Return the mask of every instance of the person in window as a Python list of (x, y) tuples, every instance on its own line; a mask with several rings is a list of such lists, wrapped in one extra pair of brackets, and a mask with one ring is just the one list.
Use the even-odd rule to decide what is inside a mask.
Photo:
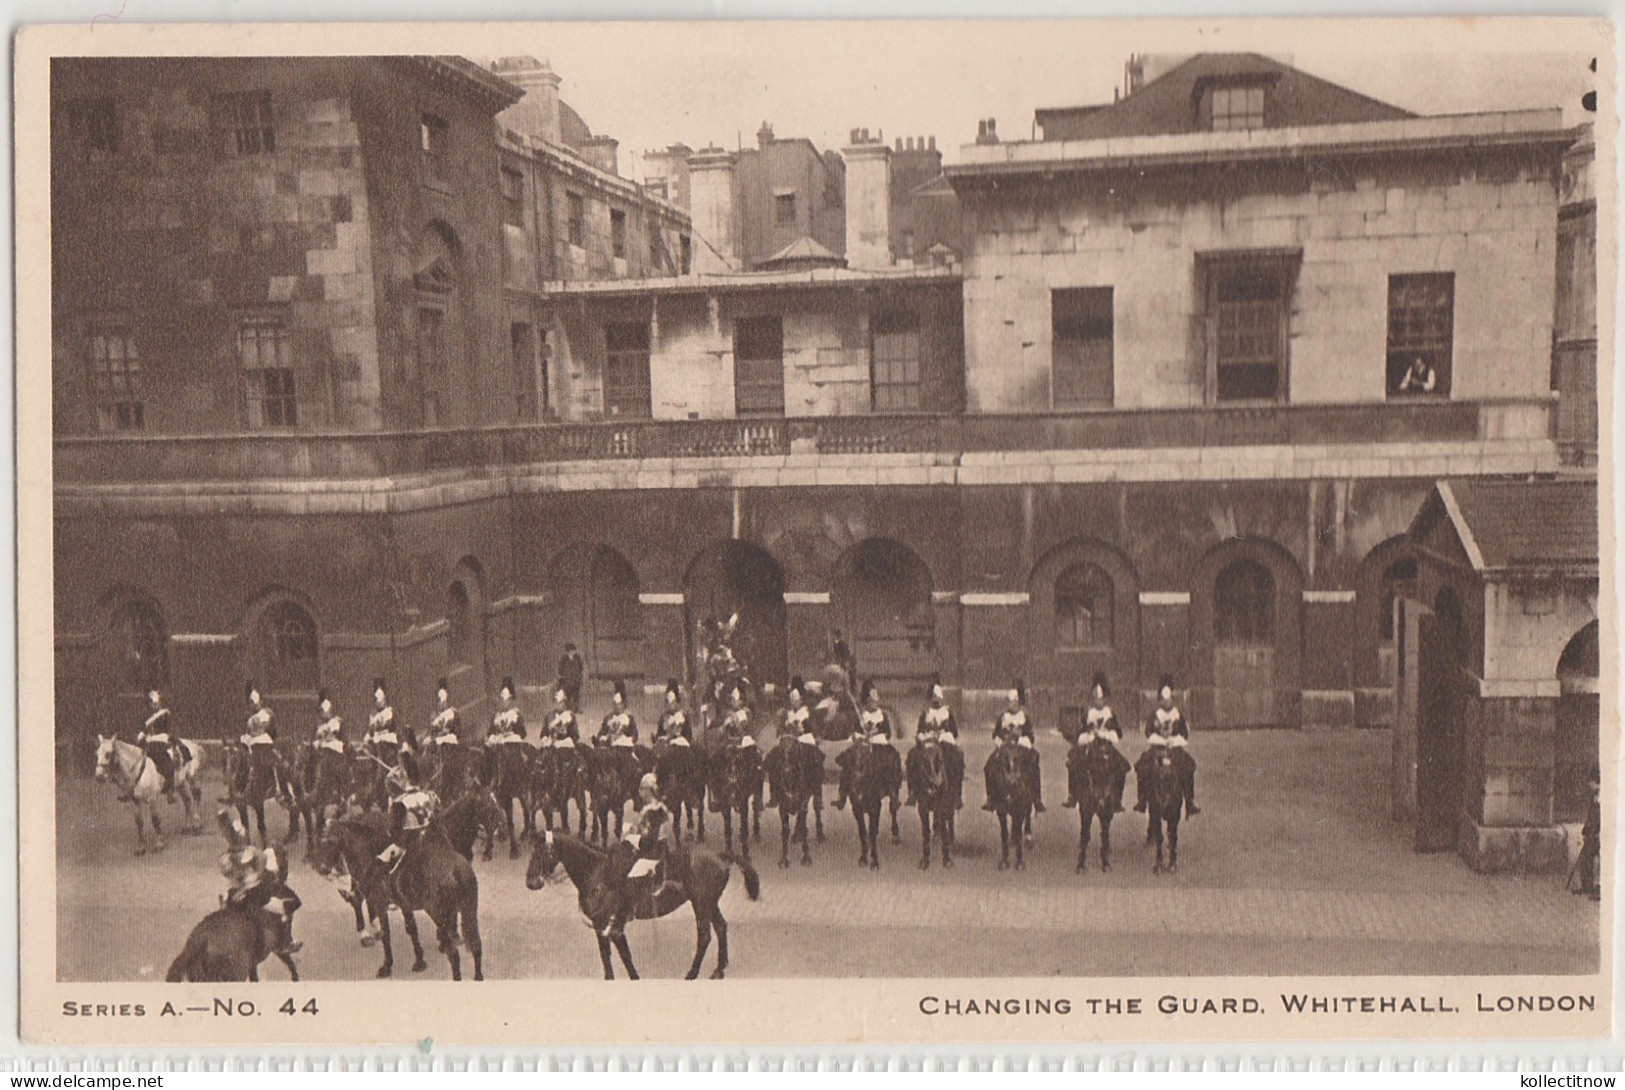
[(1144, 728), (1149, 744), (1136, 763), (1137, 797), (1135, 811), (1143, 813), (1149, 808), (1145, 792), (1151, 764), (1159, 746), (1173, 749), (1172, 759), (1179, 768), (1184, 783), (1185, 811), (1187, 817), (1201, 813), (1194, 800), (1194, 783), (1196, 764), (1187, 747), (1190, 734), (1188, 722), (1175, 701), (1173, 675), (1165, 674), (1160, 678), (1157, 705), (1147, 719)]
[(655, 742), (665, 741), (682, 745), (692, 744), (692, 729), (687, 711), (682, 702), (682, 690), (680, 682), (673, 678), (668, 680), (664, 697), (665, 705), (658, 725)]
[[(1025, 691), (1023, 682), (1018, 678), (1007, 693), (1007, 706), (995, 724), (994, 731), (995, 742), (1002, 742), (1012, 737), (1018, 750), (1017, 759), (1021, 761), (1034, 797), (1034, 811), (1040, 813), (1046, 810), (1042, 797), (1042, 785), (1038, 755), (1035, 745), (1035, 728), (1025, 707)], [(983, 767), (987, 798), (982, 808), (990, 812), (996, 810), (993, 780), (999, 752), (996, 747)]]
[(559, 685), (563, 688), (572, 709), (579, 709), (584, 676), (584, 662), (580, 653), (574, 643), (567, 643), (558, 664)]
[(171, 725), (171, 712), (164, 705), (161, 694), (156, 688), (147, 693), (147, 714), (136, 740), (142, 746), (161, 778), (164, 794), (172, 805), (177, 800), (174, 791), (175, 762), (172, 750)]
[(493, 716), (489, 733), (486, 741), (487, 745), (499, 745), (525, 741), (526, 731), (522, 712), (516, 700), (516, 690), (511, 676), (504, 676), (499, 691), (498, 709)]
[[(1080, 759), (1084, 747), (1097, 740), (1106, 742), (1112, 748), (1114, 774), (1113, 795), (1114, 812), (1122, 812), (1122, 798), (1130, 765), (1117, 747), (1123, 738), (1122, 730), (1109, 703), (1109, 682), (1103, 673), (1095, 673), (1091, 689), (1091, 704), (1086, 712), (1083, 724), (1073, 749), (1068, 754), (1069, 771), (1074, 757)], [(1069, 792), (1063, 808), (1075, 808), (1079, 803)]]
[(1423, 356), (1414, 357), (1399, 385), (1398, 392), (1406, 394), (1425, 394), (1434, 392), (1437, 384), (1436, 372)]

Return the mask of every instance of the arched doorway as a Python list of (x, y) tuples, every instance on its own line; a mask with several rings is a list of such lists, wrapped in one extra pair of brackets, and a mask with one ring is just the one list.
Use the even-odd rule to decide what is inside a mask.
[(267, 700), (314, 695), (319, 685), (320, 674), (318, 629), (314, 618), (300, 603), (288, 597), (278, 597), (266, 604), (257, 613), (249, 629), (245, 647), (244, 676), (256, 682)]
[(1446, 586), (1438, 591), (1432, 613), (1424, 613), (1418, 618), (1417, 655), (1417, 820), (1414, 845), (1419, 852), (1448, 851), (1456, 848), (1461, 808), (1461, 754), (1465, 700), (1466, 629), (1460, 601), (1452, 588)]
[(1028, 680), (1036, 713), (1069, 731), (1083, 717), (1092, 676), (1104, 672), (1112, 682), (1117, 713), (1127, 721), (1138, 717), (1139, 646), (1140, 642), (1138, 580), (1132, 565), (1107, 543), (1091, 539), (1073, 539), (1051, 550), (1035, 565), (1030, 579), (1027, 630)]
[(905, 545), (890, 539), (870, 538), (851, 547), (837, 563), (831, 591), (831, 606), (836, 625), (843, 630), (854, 653), (860, 678), (918, 681), (938, 671), (931, 573), (922, 559)]
[(1274, 692), (1276, 685), (1276, 583), (1266, 566), (1251, 558), (1240, 558), (1221, 569), (1214, 582), (1214, 641), (1215, 719), (1219, 725), (1244, 726), (1266, 724), (1274, 720)]
[(1590, 770), (1599, 764), (1600, 671), (1599, 622), (1593, 621), (1578, 632), (1565, 647), (1557, 666), (1559, 689), (1554, 744), (1553, 820), (1562, 823), (1583, 822), (1590, 802), (1590, 792), (1587, 780)]
[(560, 555), (553, 565), (553, 576), (560, 612), (560, 646), (544, 653), (544, 661), (550, 663), (566, 642), (577, 645), (593, 678), (641, 677), (643, 673), (643, 634), (637, 572), (621, 553), (606, 545), (575, 547)]
[(145, 717), (145, 694), (154, 687), (173, 700), (168, 649), (169, 633), (163, 616), (152, 600), (136, 595), (121, 595), (114, 599), (105, 615), (105, 625), (97, 641), (93, 668), (96, 729), (132, 736)]
[(460, 563), (448, 588), (446, 601), (448, 676), (454, 689), (453, 698), (461, 702), (477, 699), (486, 692), (487, 657), (484, 595), (479, 571), (472, 561)]
[(762, 547), (733, 538), (704, 549), (691, 563), (683, 585), (690, 684), (696, 682), (699, 625), (707, 618), (725, 620), (736, 613), (739, 618), (732, 645), (736, 655), (756, 684), (771, 683), (782, 687), (788, 683), (787, 628), (783, 574), (776, 560)]

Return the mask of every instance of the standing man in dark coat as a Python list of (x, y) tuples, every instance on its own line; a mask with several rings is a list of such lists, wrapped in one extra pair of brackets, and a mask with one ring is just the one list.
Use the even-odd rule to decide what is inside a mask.
[(574, 643), (567, 643), (558, 664), (559, 685), (563, 688), (570, 707), (575, 710), (580, 711), (580, 700), (585, 671), (583, 659)]

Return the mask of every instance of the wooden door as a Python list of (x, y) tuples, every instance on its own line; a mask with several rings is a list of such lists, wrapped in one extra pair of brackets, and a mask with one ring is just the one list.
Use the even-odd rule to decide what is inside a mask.
[(1430, 613), (1418, 619), (1417, 814), (1414, 844), (1418, 852), (1450, 851), (1456, 847), (1460, 809), (1459, 761), (1462, 677), (1458, 652), (1449, 626)]
[(1272, 644), (1238, 643), (1219, 643), (1215, 648), (1214, 667), (1215, 689), (1215, 715), (1214, 726), (1232, 728), (1265, 726), (1275, 724), (1275, 649)]

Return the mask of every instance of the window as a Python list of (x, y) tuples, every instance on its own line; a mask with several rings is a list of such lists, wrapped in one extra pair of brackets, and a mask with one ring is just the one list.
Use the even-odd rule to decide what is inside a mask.
[(501, 168), (501, 194), (503, 206), (503, 222), (508, 225), (519, 227), (524, 226), (524, 178), (521, 172), (507, 168)]
[(605, 415), (616, 418), (647, 419), (651, 416), (650, 329), (647, 322), (612, 323), (605, 329), (606, 359), (603, 383)]
[(513, 323), (511, 327), (511, 353), (513, 392), (515, 403), (515, 419), (521, 421), (533, 421), (539, 418), (537, 399), (537, 378), (535, 340), (532, 326), (527, 323)]
[(915, 314), (884, 314), (875, 316), (872, 329), (872, 406), (875, 412), (899, 412), (918, 411), (921, 406), (921, 376), (919, 319)]
[(1219, 643), (1268, 643), (1273, 639), (1274, 581), (1268, 570), (1255, 560), (1243, 559), (1234, 562), (1221, 571), (1215, 582), (1215, 634)]
[(142, 400), (142, 378), (141, 365), (133, 333), (126, 327), (110, 326), (93, 330), (91, 336), (91, 369), (100, 430), (138, 430), (144, 428), (144, 404)]
[(692, 262), (692, 243), (689, 235), (679, 235), (679, 274), (686, 275), (690, 273)]
[(627, 255), (627, 221), (626, 212), (619, 210), (611, 210), (610, 217), (612, 256), (624, 259)]
[(435, 308), (424, 307), (418, 309), (415, 336), (418, 392), (421, 424), (430, 427), (438, 426), (444, 422), (445, 407), (442, 402), (444, 382), (443, 312)]
[(797, 221), (797, 207), (796, 194), (792, 192), (776, 194), (774, 199), (775, 221), (778, 225), (795, 225)]
[(1097, 566), (1090, 564), (1078, 564), (1064, 570), (1056, 580), (1054, 597), (1057, 647), (1069, 649), (1109, 647), (1113, 644), (1114, 588), (1109, 575)]
[(1207, 281), (1210, 387), (1215, 400), (1276, 400), (1285, 394), (1288, 304), (1296, 266), (1283, 260), (1222, 260), (1211, 265)]
[(1265, 88), (1260, 86), (1246, 87), (1216, 87), (1209, 92), (1210, 127), (1212, 131), (1233, 131), (1258, 129), (1265, 126)]
[(781, 319), (775, 315), (736, 319), (734, 333), (734, 349), (736, 410), (739, 415), (782, 415), (784, 410), (783, 327)]
[(1390, 397), (1447, 396), (1450, 388), (1453, 315), (1453, 273), (1397, 275), (1389, 277), (1387, 367), (1387, 389)]
[(261, 672), (269, 691), (294, 691), (311, 689), (316, 687), (318, 642), (315, 623), (307, 612), (293, 602), (279, 602), (266, 609), (260, 622)]
[(222, 152), (229, 157), (275, 152), (275, 133), (270, 92), (245, 92), (214, 95), (214, 126), (221, 139)]
[(292, 366), (290, 339), (281, 321), (246, 321), (239, 331), (239, 360), (241, 364), (247, 422), (250, 428), (277, 427), (297, 426), (297, 402), (294, 370)]
[(443, 184), (449, 180), (449, 125), (445, 120), (435, 115), (424, 113), (420, 119), (420, 146), (427, 180)]
[(1055, 409), (1111, 405), (1113, 400), (1113, 289), (1109, 287), (1064, 289), (1052, 291), (1052, 402)]
[(567, 200), (567, 219), (568, 243), (573, 246), (585, 248), (585, 200), (581, 194), (570, 192), (566, 194)]
[(68, 104), (68, 123), (71, 139), (77, 148), (84, 151), (112, 154), (118, 151), (119, 134), (117, 109), (113, 98), (98, 98), (75, 99)]

